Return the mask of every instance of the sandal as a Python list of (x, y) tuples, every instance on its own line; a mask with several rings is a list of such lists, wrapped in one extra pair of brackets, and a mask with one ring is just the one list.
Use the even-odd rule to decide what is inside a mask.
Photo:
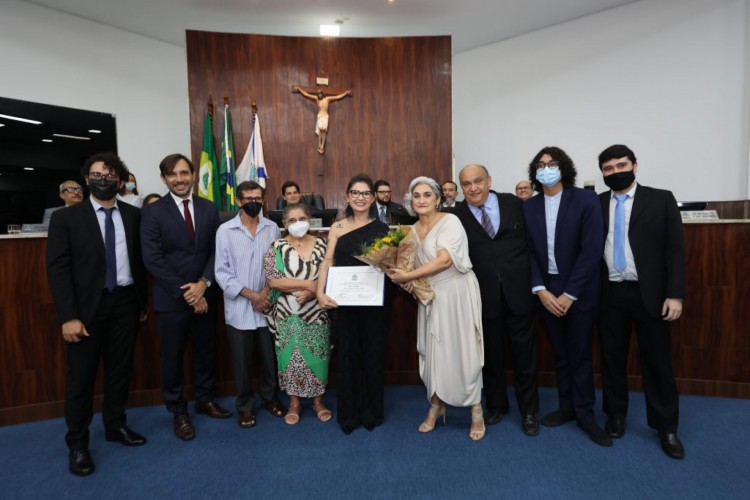
[(418, 428), (419, 432), (426, 433), (433, 431), (440, 417), (442, 417), (444, 425), (446, 421), (446, 408), (444, 403), (437, 404), (431, 403), (427, 418), (422, 422)]
[(295, 425), (299, 422), (300, 418), (300, 412), (301, 406), (298, 404), (290, 404), (290, 405), (284, 418), (285, 423), (289, 425)]
[(277, 417), (282, 417), (286, 415), (288, 410), (277, 398), (267, 402), (262, 400), (261, 407), (267, 410), (273, 415)]
[(485, 428), (483, 412), (482, 408), (481, 403), (476, 405), (472, 406), (471, 413), (471, 418), (472, 422), (469, 435), (470, 439), (477, 441), (482, 439), (485, 435)]
[(331, 420), (332, 416), (332, 412), (327, 408), (322, 400), (323, 399), (319, 397), (314, 400), (313, 404), (313, 408), (317, 414), (317, 418), (322, 422), (326, 422)]

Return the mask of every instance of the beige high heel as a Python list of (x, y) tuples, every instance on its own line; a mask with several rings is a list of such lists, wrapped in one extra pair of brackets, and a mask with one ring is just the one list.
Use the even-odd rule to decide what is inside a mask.
[(442, 416), (444, 425), (446, 420), (446, 408), (444, 403), (438, 404), (431, 403), (427, 418), (422, 422), (418, 428), (419, 432), (426, 433), (433, 431), (437, 423), (437, 420)]
[(484, 422), (483, 411), (481, 403), (472, 406), (471, 410), (472, 422), (469, 435), (470, 439), (476, 441), (480, 440), (484, 437), (486, 430)]

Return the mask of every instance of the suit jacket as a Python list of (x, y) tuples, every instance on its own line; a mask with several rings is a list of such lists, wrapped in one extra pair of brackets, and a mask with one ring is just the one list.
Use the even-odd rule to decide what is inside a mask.
[[(663, 302), (667, 298), (685, 299), (685, 266), (684, 233), (683, 225), (676, 200), (670, 191), (643, 186), (639, 184), (635, 192), (628, 230), (628, 239), (632, 250), (644, 305), (649, 314), (660, 319)], [(603, 219), (604, 237), (608, 234), (611, 191), (607, 191), (599, 195)], [(604, 262), (602, 276), (604, 282), (608, 281), (608, 269)], [(605, 298), (608, 287), (604, 287)]]
[[(214, 203), (193, 195), (195, 240), (191, 239), (183, 216), (171, 196), (167, 195), (143, 209), (141, 228), (141, 240), (144, 264), (153, 278), (153, 292), (154, 310), (161, 312), (174, 312), (191, 310), (183, 298), (184, 291), (180, 287), (188, 283), (194, 283), (204, 277), (213, 282), (214, 276), (215, 233), (219, 225), (219, 213)], [(211, 302), (215, 296), (215, 285), (211, 285), (204, 296)]]
[(531, 257), (531, 287), (543, 286), (556, 295), (564, 292), (577, 298), (576, 305), (582, 311), (592, 310), (599, 305), (599, 268), (603, 253), (604, 241), (600, 208), (595, 193), (589, 190), (573, 187), (563, 189), (557, 218), (554, 242), (555, 246), (554, 256), (559, 275), (565, 286), (560, 290), (551, 290), (547, 279), (548, 267), (548, 251), (544, 196), (535, 196), (526, 201), (523, 205), (527, 223), (527, 232)]
[(491, 319), (500, 315), (501, 291), (512, 312), (516, 314), (530, 314), (534, 309), (534, 303), (529, 282), (529, 261), (525, 235), (525, 222), (521, 200), (513, 195), (491, 191), (490, 196), (497, 196), (500, 213), (500, 226), (494, 238), (490, 237), (472, 213), (466, 201), (459, 202), (451, 210), (461, 221), (467, 234), (469, 246), (469, 253), (475, 274), (479, 282), (482, 299), (483, 316)]
[[(95, 315), (105, 286), (106, 262), (104, 242), (94, 208), (89, 199), (81, 203), (53, 212), (48, 231), (46, 261), (48, 280), (60, 324), (77, 318), (88, 327)], [(145, 312), (147, 307), (147, 279), (141, 255), (140, 234), (141, 210), (126, 203), (118, 202), (117, 205), (121, 215), (125, 232), (129, 263), (141, 310)]]

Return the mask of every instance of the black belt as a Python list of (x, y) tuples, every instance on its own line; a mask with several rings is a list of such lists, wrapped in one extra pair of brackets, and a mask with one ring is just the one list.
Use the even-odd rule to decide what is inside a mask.
[(106, 294), (112, 295), (134, 290), (134, 285), (130, 284), (132, 285), (121, 286), (117, 286), (111, 291), (105, 288), (101, 291)]
[(609, 281), (610, 285), (627, 285), (634, 286), (632, 285), (637, 285), (640, 283), (636, 280), (624, 280), (622, 281)]

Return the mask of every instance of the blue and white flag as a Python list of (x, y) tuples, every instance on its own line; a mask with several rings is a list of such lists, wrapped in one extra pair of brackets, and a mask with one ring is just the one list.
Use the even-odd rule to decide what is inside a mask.
[(257, 113), (253, 116), (253, 129), (247, 150), (244, 157), (237, 170), (237, 180), (240, 182), (247, 180), (251, 180), (256, 182), (265, 189), (268, 177), (264, 159), (261, 135), (259, 121)]

